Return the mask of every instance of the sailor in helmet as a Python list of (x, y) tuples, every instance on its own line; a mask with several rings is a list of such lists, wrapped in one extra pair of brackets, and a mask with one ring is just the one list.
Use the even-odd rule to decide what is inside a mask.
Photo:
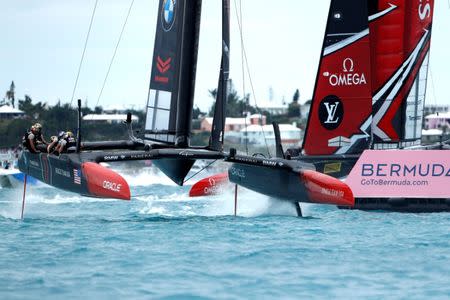
[(67, 141), (66, 150), (72, 147), (75, 147), (76, 145), (76, 139), (74, 135), (71, 131), (67, 131), (67, 135), (66, 140)]
[(55, 151), (56, 147), (59, 142), (59, 141), (63, 139), (66, 132), (62, 131), (60, 131), (57, 136), (53, 136), (51, 137), (51, 141), (47, 148), (47, 152), (49, 153), (53, 153)]
[(47, 150), (47, 144), (48, 144), (45, 140), (42, 133), (42, 125), (39, 123), (35, 123), (35, 124), (31, 126), (30, 130), (26, 133), (23, 139), (23, 143), (26, 148), (31, 152), (33, 153), (37, 153), (42, 152)]
[[(57, 155), (62, 154), (60, 153), (64, 152), (69, 148), (76, 145), (76, 141), (72, 132), (70, 131), (66, 131), (68, 132), (60, 132), (60, 133), (58, 137), (59, 139), (56, 147), (54, 153)], [(61, 135), (61, 139), (60, 137)]]

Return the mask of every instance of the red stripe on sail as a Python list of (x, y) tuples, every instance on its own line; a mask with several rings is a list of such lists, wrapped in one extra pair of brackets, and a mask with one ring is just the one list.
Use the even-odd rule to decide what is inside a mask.
[(425, 58), (425, 57), (429, 50), (430, 43), (428, 42), (425, 47), (421, 52), (420, 57), (415, 65), (413, 70), (407, 80), (402, 87), (398, 94), (394, 99), (392, 103), (383, 117), (378, 124), (378, 127), (391, 138), (392, 141), (398, 141), (401, 139), (400, 135), (401, 133), (396, 131), (393, 124), (394, 119), (399, 109), (401, 109), (403, 102), (407, 101), (406, 98), (414, 83), (416, 77)]

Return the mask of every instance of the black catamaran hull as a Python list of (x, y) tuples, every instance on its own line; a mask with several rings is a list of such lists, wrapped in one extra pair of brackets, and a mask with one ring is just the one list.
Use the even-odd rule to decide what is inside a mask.
[[(290, 160), (276, 158), (268, 159), (259, 159), (245, 156), (226, 158), (233, 164), (229, 171), (229, 181), (265, 195), (293, 202), (309, 202), (327, 204), (333, 204), (333, 202), (326, 203), (320, 199), (324, 195), (316, 194), (312, 202), (310, 196), (306, 191), (305, 180), (299, 180), (299, 175), (305, 170), (315, 170), (316, 173), (320, 173), (343, 179), (349, 174), (358, 162), (360, 155), (349, 155), (345, 156), (326, 156), (320, 157), (304, 156)], [(406, 193), (404, 197), (368, 197), (354, 197), (354, 205), (341, 205), (334, 202), (340, 209), (376, 210), (402, 212), (450, 212), (450, 198), (438, 198), (412, 197)], [(424, 156), (432, 155), (431, 151), (427, 154), (428, 150), (447, 150), (446, 144), (436, 144), (414, 150)], [(321, 187), (326, 194), (336, 194), (333, 181), (328, 181), (327, 177), (319, 179), (324, 183)], [(396, 152), (406, 153), (406, 150), (392, 150)]]
[[(273, 159), (266, 159), (244, 156), (233, 156), (226, 159), (229, 162), (233, 163), (229, 170), (228, 175), (230, 181), (244, 187), (262, 194), (274, 197), (295, 203), (301, 202), (327, 204), (347, 206), (353, 206), (354, 201), (352, 192), (346, 184), (335, 178), (318, 171), (314, 164), (305, 161), (295, 160)], [(353, 159), (351, 158), (332, 163), (340, 163), (346, 165), (354, 164)], [(327, 165), (326, 161), (320, 161), (319, 166)]]
[[(224, 153), (202, 149), (182, 148), (163, 148), (161, 149), (110, 151), (85, 151), (78, 153), (64, 153), (59, 156), (43, 153), (35, 154), (25, 150), (19, 160), (19, 169), (24, 173), (30, 175), (43, 182), (55, 187), (68, 191), (91, 197), (109, 198), (129, 200), (131, 196), (128, 184), (121, 175), (99, 164), (103, 162), (133, 161), (140, 160), (154, 160), (155, 165), (177, 184), (183, 185), (185, 176), (196, 159), (207, 159), (212, 160), (224, 158)], [(85, 149), (91, 147), (89, 143), (85, 143)], [(100, 149), (100, 143), (96, 143), (95, 147)], [(137, 148), (134, 144), (129, 148)], [(182, 168), (174, 167), (181, 164)]]
[(125, 179), (115, 172), (100, 165), (94, 162), (88, 161), (83, 162), (82, 157), (78, 154), (64, 154), (57, 156), (43, 153), (36, 154), (24, 151), (19, 160), (19, 169), (24, 173), (32, 176), (40, 181), (60, 189), (90, 197), (111, 198), (125, 200), (130, 200), (130, 190), (128, 184)]

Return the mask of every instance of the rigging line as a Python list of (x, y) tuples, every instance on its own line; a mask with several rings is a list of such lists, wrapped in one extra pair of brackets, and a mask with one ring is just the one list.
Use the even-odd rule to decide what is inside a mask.
[(216, 162), (217, 162), (217, 158), (216, 160), (214, 160), (207, 165), (205, 166), (201, 169), (188, 178), (183, 181), (183, 183), (185, 183), (203, 171), (207, 168), (209, 167)]
[[(260, 116), (261, 121), (262, 119), (262, 112), (258, 105), (257, 104), (257, 100), (253, 84), (251, 76), (249, 69), (247, 56), (246, 54), (245, 47), (244, 49), (244, 56), (248, 72), (249, 79), (251, 88), (253, 95), (254, 100), (255, 102), (255, 106)], [(262, 132), (265, 144), (269, 158), (273, 157), (272, 156), (270, 152), (263, 126), (261, 123), (261, 132)]]
[[(242, 85), (244, 100), (244, 109), (243, 114), (248, 112), (244, 111), (247, 110), (247, 98), (246, 94), (245, 77), (244, 55), (243, 50), (243, 34), (240, 35), (241, 49), (241, 63), (242, 81)], [(245, 148), (247, 156), (249, 154), (248, 145), (248, 130), (247, 119), (247, 115), (244, 115), (245, 129)], [(242, 14), (242, 2), (243, 1), (239, 0), (239, 15), (238, 17), (240, 21), (241, 27), (242, 28), (243, 27)], [(237, 7), (236, 0), (234, 0), (235, 7)]]
[(437, 100), (435, 92), (435, 88), (434, 81), (432, 74), (432, 72), (430, 64), (428, 65), (430, 76), (431, 82), (433, 93), (434, 104), (436, 108), (437, 111)]
[(88, 30), (82, 55), (79, 66), (78, 71), (75, 82), (71, 98), (70, 107), (72, 106), (73, 101), (78, 82), (82, 66), (84, 59), (91, 30), (95, 14), (98, 2), (98, 0), (96, 0), (95, 3), (91, 17), (90, 24)]
[(134, 0), (132, 0), (129, 7), (128, 12), (121, 30), (115, 49), (108, 68), (103, 84), (98, 97), (97, 102), (94, 108), (98, 106), (101, 97), (103, 93), (104, 88), (105, 88), (108, 77), (113, 63), (118, 49), (124, 32), (126, 25), (132, 9), (134, 2)]
[[(245, 65), (246, 67), (250, 85), (255, 103), (255, 106), (259, 114), (261, 119), (262, 119), (262, 112), (260, 108), (258, 107), (257, 103), (257, 99), (251, 75), (247, 56), (244, 43), (242, 43), (242, 51), (244, 55)], [(272, 157), (270, 151), (267, 141), (263, 126), (261, 125), (261, 130), (264, 140), (266, 148), (269, 158), (271, 158)], [(242, 25), (240, 21), (239, 22), (239, 18), (236, 5), (235, 6), (235, 10), (237, 17), (239, 30), (242, 41), (243, 41), (243, 36)]]

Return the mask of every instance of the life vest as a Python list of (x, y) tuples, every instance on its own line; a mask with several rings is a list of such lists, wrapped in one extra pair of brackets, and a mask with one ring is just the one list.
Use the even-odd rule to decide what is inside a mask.
[(43, 135), (42, 132), (41, 132), (34, 134), (35, 136), (35, 143), (44, 143), (43, 139)]
[[(22, 145), (27, 148), (30, 152), (34, 152), (32, 148), (31, 149), (31, 144), (32, 142), (36, 149), (38, 140), (41, 141), (42, 141), (42, 133), (34, 133), (30, 130), (28, 131), (26, 131), (26, 132), (22, 138)], [(33, 141), (29, 141), (31, 140), (28, 138), (31, 133), (32, 135), (33, 133), (34, 137)]]
[(76, 140), (73, 136), (69, 136), (66, 138), (67, 144), (67, 148), (71, 147), (76, 145)]

